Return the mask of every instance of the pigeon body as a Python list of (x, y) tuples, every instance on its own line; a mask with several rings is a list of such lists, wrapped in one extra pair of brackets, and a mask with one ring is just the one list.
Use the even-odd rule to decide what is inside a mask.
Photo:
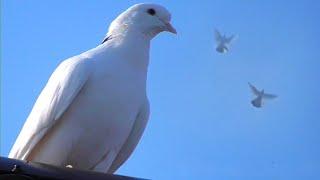
[(261, 108), (263, 104), (263, 99), (273, 99), (277, 97), (276, 95), (270, 94), (265, 93), (264, 90), (259, 91), (257, 88), (250, 83), (248, 83), (251, 90), (255, 96), (257, 96), (256, 98), (251, 101), (251, 103), (254, 107)]
[(262, 96), (257, 96), (256, 98), (251, 101), (252, 105), (258, 108), (262, 107)]
[(171, 18), (170, 14), (164, 7), (154, 4), (138, 4), (131, 7), (116, 18), (111, 24), (105, 39), (101, 45), (77, 56), (67, 59), (60, 64), (51, 76), (47, 84), (38, 98), (17, 139), (9, 154), (9, 158), (40, 162), (60, 166), (69, 166), (75, 168), (111, 173), (115, 171), (127, 160), (139, 141), (147, 123), (149, 115), (149, 103), (146, 94), (146, 84), (149, 56), (149, 48), (151, 39), (162, 31), (176, 32), (169, 22)]
[(216, 51), (220, 53), (225, 53), (229, 51), (229, 46), (231, 42), (234, 38), (234, 35), (233, 35), (229, 37), (228, 37), (225, 35), (221, 35), (221, 33), (217, 30), (215, 30), (215, 39), (217, 44)]

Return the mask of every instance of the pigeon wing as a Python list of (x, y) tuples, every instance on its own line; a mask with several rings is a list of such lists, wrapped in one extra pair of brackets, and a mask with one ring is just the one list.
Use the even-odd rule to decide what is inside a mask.
[(219, 42), (222, 40), (222, 37), (219, 31), (217, 30), (215, 30), (214, 34), (215, 32), (215, 39), (218, 43)]
[(276, 95), (270, 94), (263, 94), (263, 98), (268, 99), (273, 99), (279, 96)]
[(147, 123), (149, 116), (149, 103), (147, 100), (143, 107), (138, 114), (129, 136), (128, 137), (117, 156), (113, 162), (108, 172), (109, 173), (114, 173), (129, 157), (137, 145), (142, 135)]
[(75, 57), (68, 59), (61, 63), (51, 76), (47, 84), (39, 96), (33, 108), (20, 133), (9, 155), (10, 158), (26, 160), (35, 147), (47, 133), (49, 129), (53, 127), (61, 116), (66, 110), (80, 91), (84, 86), (89, 76), (90, 71), (89, 60), (80, 56), (75, 56)]
[(252, 90), (253, 94), (258, 95), (256, 96), (260, 95), (260, 91), (254, 86), (250, 83), (248, 83), (251, 90)]
[(235, 35), (231, 35), (230, 37), (226, 38), (225, 37), (225, 42), (229, 44), (230, 42), (231, 44), (231, 42), (235, 37)]

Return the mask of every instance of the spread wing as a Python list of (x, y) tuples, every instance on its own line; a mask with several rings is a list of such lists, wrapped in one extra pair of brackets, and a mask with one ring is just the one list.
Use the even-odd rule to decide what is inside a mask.
[(50, 128), (52, 128), (60, 117), (66, 110), (76, 96), (83, 87), (89, 77), (90, 69), (90, 60), (87, 59), (80, 56), (78, 56), (68, 59), (61, 63), (51, 76), (47, 84), (39, 96), (19, 135), (13, 147), (10, 152), (9, 157), (17, 159), (26, 160), (33, 149), (42, 138), (46, 134)]
[(260, 91), (254, 86), (250, 83), (248, 83), (251, 90), (252, 90), (253, 94), (258, 95), (256, 96), (260, 95)]
[(149, 105), (148, 101), (147, 101), (143, 108), (142, 108), (137, 116), (137, 117), (131, 131), (129, 136), (113, 162), (108, 172), (109, 173), (114, 173), (129, 157), (137, 145), (142, 135), (147, 123), (149, 116)]
[(217, 30), (215, 30), (214, 34), (215, 32), (214, 36), (215, 34), (215, 39), (217, 42), (221, 42), (222, 41), (222, 37), (219, 31)]
[(231, 42), (235, 37), (235, 35), (231, 35), (231, 36), (225, 39), (225, 42), (229, 44), (231, 43)]
[(263, 94), (263, 98), (268, 99), (273, 99), (279, 96), (271, 94), (265, 94), (267, 93)]

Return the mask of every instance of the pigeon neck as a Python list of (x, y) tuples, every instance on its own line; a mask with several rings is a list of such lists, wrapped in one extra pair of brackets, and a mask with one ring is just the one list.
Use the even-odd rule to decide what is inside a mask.
[(149, 61), (150, 38), (146, 36), (141, 33), (131, 31), (131, 32), (112, 34), (110, 35), (110, 39), (114, 45), (119, 47), (126, 52), (125, 54), (129, 57), (133, 57), (128, 59), (128, 63), (134, 68), (140, 71), (147, 72)]
[(156, 30), (148, 32), (145, 32), (133, 27), (131, 28), (122, 28), (116, 31), (114, 31), (108, 32), (106, 38), (109, 37), (113, 37), (111, 36), (117, 37), (115, 36), (120, 37), (124, 39), (137, 38), (142, 39), (146, 41), (150, 41), (161, 31), (156, 31)]
[(143, 71), (147, 73), (149, 62), (150, 40), (152, 40), (140, 34), (134, 35), (136, 34), (126, 34), (128, 35), (124, 38), (124, 42), (128, 42), (128, 48), (131, 49), (132, 57), (138, 57), (136, 58), (132, 58), (130, 62), (131, 63), (133, 67), (135, 67), (141, 71)]

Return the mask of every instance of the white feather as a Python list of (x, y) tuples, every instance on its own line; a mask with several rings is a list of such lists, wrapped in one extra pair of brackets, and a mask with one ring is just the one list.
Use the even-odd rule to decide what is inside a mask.
[(254, 95), (259, 96), (261, 93), (257, 88), (250, 83), (248, 83), (250, 88)]
[(90, 62), (80, 56), (81, 57), (77, 57), (71, 58), (61, 63), (51, 76), (47, 84), (41, 93), (37, 100), (18, 137), (15, 144), (10, 152), (9, 157), (19, 159), (25, 160), (28, 156), (30, 152), (48, 130), (54, 125), (61, 115), (67, 108), (71, 103), (74, 98), (78, 93), (84, 85), (88, 78), (90, 73)]
[[(138, 4), (130, 8), (119, 16), (111, 25), (107, 34), (109, 38), (101, 45), (82, 54), (66, 60), (60, 64), (54, 72), (37, 100), (16, 141), (10, 153), (9, 157), (18, 159), (34, 161), (60, 166), (71, 166), (75, 168), (113, 173), (126, 161), (138, 143), (146, 126), (149, 115), (149, 105), (146, 93), (146, 83), (149, 59), (149, 48), (151, 39), (157, 34), (162, 31), (176, 32), (169, 22), (171, 17), (170, 13), (162, 6), (153, 4)], [(155, 9), (157, 16), (146, 13), (149, 8)]]

